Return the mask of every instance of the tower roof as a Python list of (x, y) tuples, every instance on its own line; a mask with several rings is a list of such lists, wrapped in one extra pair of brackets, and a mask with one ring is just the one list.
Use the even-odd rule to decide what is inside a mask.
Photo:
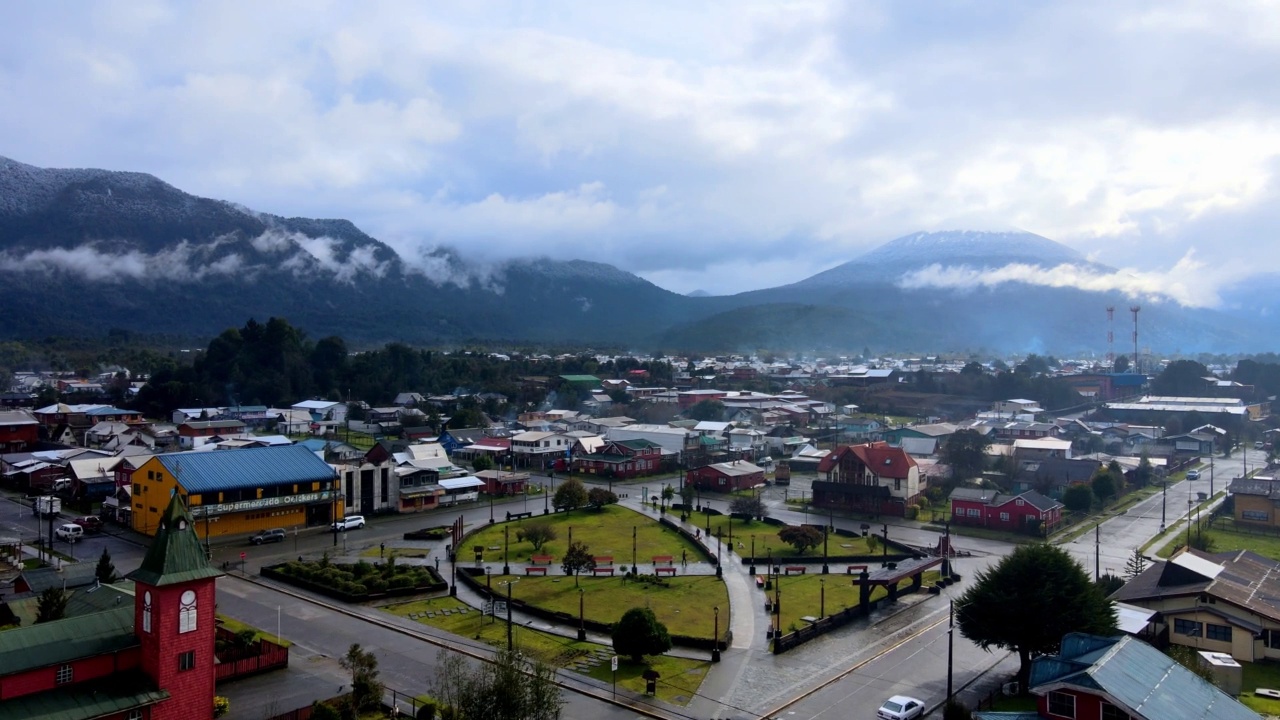
[(217, 577), (222, 574), (209, 565), (193, 525), (193, 520), (178, 494), (174, 493), (159, 522), (159, 526), (141, 566), (126, 577), (135, 581), (154, 586), (172, 585), (200, 579)]

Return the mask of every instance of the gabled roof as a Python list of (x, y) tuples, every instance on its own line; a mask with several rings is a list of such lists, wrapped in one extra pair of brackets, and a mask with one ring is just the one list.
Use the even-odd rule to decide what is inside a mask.
[(1187, 548), (1167, 561), (1155, 561), (1143, 572), (1114, 593), (1111, 599), (1135, 604), (1163, 598), (1197, 596), (1204, 592), (1219, 601), (1229, 603), (1275, 622), (1280, 622), (1280, 563), (1248, 551), (1239, 551), (1213, 554)]
[(187, 493), (213, 492), (233, 489), (332, 480), (334, 470), (305, 446), (291, 445), (212, 452), (195, 452), (173, 453), (157, 456), (158, 460), (170, 474), (174, 475)]
[(194, 522), (178, 494), (174, 493), (159, 522), (156, 533), (140, 567), (126, 577), (136, 582), (158, 587), (188, 582), (205, 578), (215, 578), (223, 575), (208, 564), (204, 550), (194, 530)]
[(1133, 637), (1107, 638), (1074, 632), (1064, 637), (1059, 655), (1038, 658), (1033, 662), (1030, 679), (1031, 691), (1038, 695), (1062, 688), (1079, 689), (1091, 695), (1103, 695), (1129, 713), (1152, 720), (1257, 720), (1258, 714), (1155, 648)]
[(731, 477), (749, 475), (757, 473), (763, 473), (763, 469), (751, 463), (744, 461), (733, 461), (731, 462), (718, 463), (706, 466), (721, 474)]
[(852, 452), (871, 472), (880, 477), (904, 479), (908, 477), (911, 469), (919, 466), (916, 462), (903, 448), (890, 446), (884, 441), (851, 446), (843, 446), (834, 451), (821, 461), (818, 468), (818, 473), (825, 473), (836, 467), (844, 456)]
[(131, 603), (109, 611), (27, 626), (5, 631), (2, 636), (4, 641), (0, 645), (0, 676), (62, 663), (77, 659), (121, 650), (139, 644), (134, 632), (134, 607)]
[(154, 682), (138, 670), (114, 673), (102, 679), (59, 686), (55, 689), (19, 696), (0, 702), (0, 717), (34, 720), (63, 720), (87, 718), (124, 717), (123, 713), (153, 705), (170, 697), (169, 691), (157, 688)]

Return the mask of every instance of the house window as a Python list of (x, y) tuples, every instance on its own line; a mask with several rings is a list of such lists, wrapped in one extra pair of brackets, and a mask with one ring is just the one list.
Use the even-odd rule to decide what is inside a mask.
[(180, 600), (179, 623), (179, 633), (185, 633), (197, 630), (197, 604), (195, 591), (187, 590), (182, 593)]
[(71, 664), (64, 664), (59, 667), (56, 674), (56, 684), (66, 684), (72, 682), (73, 678), (73, 668)]
[(965, 515), (965, 509), (957, 506), (953, 508), (953, 515)]
[(974, 508), (970, 508), (968, 511), (968, 515), (971, 517), (980, 517), (981, 512), (980, 509)]
[(1024, 500), (1020, 499), (1016, 499), (1016, 505), (1020, 507), (1024, 505)]
[(1242, 520), (1261, 521), (1265, 522), (1270, 520), (1269, 515), (1266, 511), (1250, 510), (1242, 510)]
[(1202, 623), (1179, 618), (1175, 618), (1174, 625), (1174, 632), (1178, 634), (1194, 637), (1199, 637), (1203, 635)]
[(1076, 717), (1075, 710), (1075, 696), (1069, 694), (1058, 692), (1050, 692), (1048, 695), (1048, 713), (1055, 716), (1074, 719)]
[(144, 632), (151, 633), (152, 629), (152, 600), (150, 592), (146, 590), (143, 600), (142, 623)]
[(1232, 638), (1232, 628), (1229, 626), (1208, 623), (1205, 629), (1207, 639), (1225, 642), (1231, 642)]
[(143, 711), (140, 709), (135, 709), (130, 711), (125, 720), (143, 720)]
[(1118, 707), (1107, 702), (1101, 700), (1101, 711), (1100, 716), (1101, 720), (1132, 720), (1128, 713), (1122, 710)]
[(1264, 630), (1262, 636), (1265, 646), (1270, 649), (1280, 649), (1280, 630)]
[(1008, 522), (1010, 518), (1009, 513), (1005, 512), (1001, 512), (999, 515), (1001, 522)]
[(195, 668), (195, 655), (194, 651), (187, 651), (179, 654), (179, 671), (188, 671)]
[(894, 484), (894, 491), (901, 491), (901, 479), (895, 477)]

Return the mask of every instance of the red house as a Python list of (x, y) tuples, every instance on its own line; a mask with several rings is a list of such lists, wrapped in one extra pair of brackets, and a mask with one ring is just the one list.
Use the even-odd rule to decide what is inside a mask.
[(214, 420), (212, 421), (189, 421), (178, 426), (179, 444), (185, 448), (198, 447), (201, 443), (196, 439), (200, 438), (225, 437), (246, 434), (246, 425), (240, 420)]
[(0, 647), (0, 718), (48, 717), (91, 718), (103, 720), (205, 720), (212, 718), (215, 689), (215, 580), (221, 573), (208, 566), (188, 512), (176, 494), (166, 509), (161, 524), (141, 566), (128, 577), (135, 581), (135, 605), (6, 631)]
[(629, 478), (653, 473), (659, 471), (661, 465), (662, 447), (656, 443), (643, 439), (608, 441), (595, 452), (573, 458), (575, 472), (603, 475), (616, 478)]
[(825, 507), (831, 507), (851, 511), (904, 516), (906, 507), (914, 503), (921, 491), (919, 468), (915, 460), (902, 448), (890, 446), (885, 441), (838, 447), (820, 461), (817, 471), (827, 479), (812, 484), (814, 505)]
[(979, 526), (1002, 530), (1025, 532), (1037, 535), (1043, 535), (1051, 531), (1060, 523), (1063, 504), (1032, 490), (1015, 495), (1003, 494), (995, 490), (979, 488), (958, 488), (951, 493), (952, 511), (952, 523)]
[(0, 411), (0, 454), (26, 452), (38, 441), (39, 429), (39, 423), (30, 412), (23, 410), (12, 410), (10, 411)]
[(474, 473), (474, 477), (484, 482), (483, 490), (486, 494), (500, 496), (520, 495), (524, 493), (530, 477), (528, 473), (491, 469)]
[(714, 464), (688, 470), (686, 474), (686, 484), (702, 490), (721, 492), (728, 492), (756, 487), (765, 484), (764, 470), (751, 463), (740, 460)]

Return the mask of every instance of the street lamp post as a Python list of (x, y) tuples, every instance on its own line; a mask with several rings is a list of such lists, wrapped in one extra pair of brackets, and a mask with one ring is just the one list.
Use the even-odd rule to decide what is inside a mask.
[(633, 548), (632, 567), (632, 571), (639, 573), (636, 571), (637, 553), (637, 534), (638, 526), (633, 526)]
[(824, 528), (823, 537), (823, 559), (822, 574), (829, 574), (828, 555), (828, 540), (830, 532), (829, 528)]
[(549, 514), (549, 494), (550, 494), (548, 485), (545, 483), (539, 483), (542, 485), (544, 497), (544, 515)]
[(887, 523), (882, 526), (883, 541), (882, 544), (883, 549), (882, 556), (887, 563), (887, 531), (888, 533)]
[(495, 522), (494, 516), (493, 499), (493, 494), (488, 492), (489, 496), (489, 504), (490, 514), (489, 523), (492, 524)]
[(507, 590), (507, 648), (509, 653), (513, 651), (513, 635), (512, 612), (511, 600), (512, 586), (516, 580), (506, 580)]
[(1165, 530), (1166, 524), (1166, 511), (1167, 489), (1168, 480), (1167, 477), (1161, 479), (1162, 489), (1162, 507), (1161, 522), (1160, 529), (1162, 533)]
[(1191, 540), (1192, 510), (1193, 502), (1192, 498), (1188, 495), (1187, 505), (1188, 503), (1188, 511), (1186, 520), (1187, 522), (1187, 538), (1186, 545), (1189, 549), (1191, 546)]
[(716, 577), (718, 578), (723, 577), (721, 548), (723, 547), (723, 543), (721, 539), (717, 537), (717, 558)]
[(749, 570), (749, 575), (754, 576), (756, 575), (755, 550), (755, 535), (753, 533), (751, 539), (751, 556)]
[(509, 537), (509, 525), (504, 525), (504, 558), (503, 575), (510, 575), (510, 569), (508, 561)]
[(584, 588), (579, 588), (579, 623), (578, 634), (577, 636), (579, 641), (586, 641), (586, 636), (584, 620)]
[(819, 619), (825, 618), (825, 578), (820, 578), (820, 612)]
[(714, 622), (713, 645), (711, 656), (711, 662), (720, 662), (720, 642), (718, 628), (718, 618), (719, 610), (718, 606), (713, 607), (714, 617)]

